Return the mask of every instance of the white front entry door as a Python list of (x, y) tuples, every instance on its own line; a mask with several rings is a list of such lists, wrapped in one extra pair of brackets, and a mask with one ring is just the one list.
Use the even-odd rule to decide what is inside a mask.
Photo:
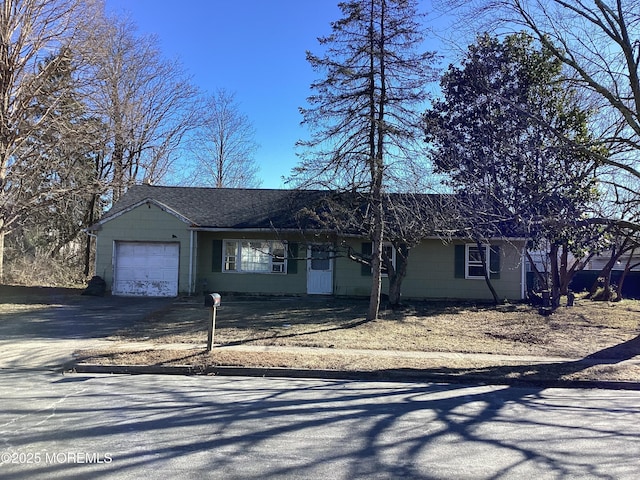
[(323, 245), (309, 245), (307, 251), (307, 294), (333, 294), (333, 263), (331, 246), (328, 243)]

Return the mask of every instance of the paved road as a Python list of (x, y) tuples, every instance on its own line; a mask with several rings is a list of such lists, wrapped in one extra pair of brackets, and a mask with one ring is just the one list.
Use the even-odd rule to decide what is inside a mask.
[(4, 314), (0, 318), (0, 478), (32, 479), (137, 478), (311, 479), (404, 478), (429, 479), (561, 479), (636, 479), (640, 470), (640, 392), (626, 391), (551, 389), (427, 384), (423, 383), (332, 381), (275, 378), (93, 375), (55, 373), (73, 350), (99, 342), (119, 328), (164, 305), (163, 300), (74, 298), (68, 303), (55, 303), (39, 312)]
[(547, 389), (382, 382), (331, 381), (271, 378), (224, 377), (59, 375), (54, 373), (8, 371), (0, 375), (0, 446), (0, 478), (31, 479), (99, 478), (104, 479), (172, 478), (189, 479), (398, 479), (636, 479), (640, 470), (640, 392), (596, 390)]

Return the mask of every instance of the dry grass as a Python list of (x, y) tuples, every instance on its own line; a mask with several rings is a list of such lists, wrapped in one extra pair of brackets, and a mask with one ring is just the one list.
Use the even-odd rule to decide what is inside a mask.
[(340, 353), (322, 354), (311, 351), (305, 353), (229, 351), (217, 350), (207, 353), (203, 349), (181, 350), (159, 350), (153, 349), (133, 352), (117, 351), (87, 351), (79, 352), (78, 362), (103, 365), (189, 366), (196, 372), (216, 372), (216, 367), (245, 367), (269, 369), (290, 368), (328, 371), (375, 372), (382, 376), (401, 373), (403, 377), (456, 378), (486, 381), (505, 380), (539, 380), (551, 382), (573, 380), (585, 381), (640, 382), (640, 365), (635, 363), (593, 364), (577, 362), (553, 363), (535, 363), (512, 361), (497, 361), (460, 358), (453, 359), (392, 357), (372, 355), (359, 355)]
[[(298, 368), (376, 372), (402, 371), (406, 375), (460, 377), (472, 380), (520, 379), (565, 380), (603, 380), (640, 383), (640, 301), (625, 301), (618, 303), (594, 302), (579, 298), (574, 308), (562, 307), (549, 317), (540, 316), (536, 310), (524, 304), (504, 305), (499, 307), (470, 303), (425, 302), (413, 303), (401, 312), (382, 310), (379, 321), (367, 322), (363, 319), (368, 305), (365, 300), (327, 298), (323, 297), (251, 299), (227, 296), (218, 310), (214, 352), (207, 353), (202, 346), (206, 341), (209, 312), (198, 299), (183, 299), (120, 332), (118, 348), (107, 351), (79, 351), (78, 361), (108, 365), (187, 365), (202, 371), (222, 366), (240, 366), (264, 368)], [(81, 290), (60, 288), (31, 288), (0, 286), (0, 315), (21, 315), (76, 300)], [(572, 358), (587, 361), (543, 362), (440, 355), (426, 357), (413, 354), (396, 355), (396, 351), (418, 352), (478, 353)], [(150, 340), (156, 347), (132, 350), (134, 340)], [(320, 347), (331, 350), (302, 349), (292, 350), (297, 347)]]
[[(432, 375), (462, 376), (472, 379), (504, 378), (521, 379), (640, 381), (640, 365), (625, 360), (640, 360), (640, 301), (613, 303), (578, 300), (574, 308), (563, 307), (549, 317), (544, 317), (527, 305), (519, 304), (496, 307), (480, 304), (435, 302), (413, 303), (400, 313), (385, 309), (378, 320), (370, 322), (364, 320), (367, 304), (362, 300), (323, 298), (288, 298), (260, 300), (228, 298), (217, 311), (215, 342), (221, 347), (208, 354), (202, 347), (207, 335), (208, 309), (192, 300), (177, 301), (171, 308), (155, 314), (119, 335), (119, 340), (150, 340), (157, 344), (182, 343), (186, 347), (178, 350), (167, 348), (134, 352), (83, 352), (83, 360), (105, 364), (190, 365), (203, 370), (217, 366), (283, 367), (380, 372), (395, 370), (418, 374), (427, 371)], [(427, 358), (387, 355), (387, 351), (485, 353), (490, 354), (588, 358), (588, 362), (541, 363), (479, 360), (460, 358)], [(223, 347), (244, 346), (315, 347), (336, 349), (331, 353), (313, 351), (239, 351)], [(374, 351), (367, 353), (353, 351), (363, 349)]]
[[(536, 310), (525, 304), (499, 306), (435, 302), (415, 303), (400, 312), (383, 310), (378, 320), (368, 322), (364, 321), (367, 304), (364, 300), (287, 298), (262, 301), (248, 300), (229, 300), (217, 310), (215, 338), (217, 345), (258, 345), (385, 350), (451, 352), (573, 357), (582, 357), (630, 340), (639, 335), (640, 301), (626, 301), (613, 304), (580, 300), (571, 308), (562, 307), (549, 317), (542, 317)], [(208, 309), (191, 301), (181, 301), (166, 311), (158, 312), (119, 336), (128, 339), (149, 339), (159, 343), (184, 343), (203, 344), (207, 335)]]

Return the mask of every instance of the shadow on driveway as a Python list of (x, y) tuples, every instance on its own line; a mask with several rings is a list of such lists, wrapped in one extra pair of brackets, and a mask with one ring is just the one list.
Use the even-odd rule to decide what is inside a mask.
[(114, 297), (110, 296), (101, 297), (81, 296), (81, 289), (54, 289), (27, 287), (13, 287), (1, 286), (0, 291), (0, 336), (7, 340), (12, 339), (83, 339), (108, 337), (121, 329), (130, 327), (152, 313), (170, 306), (176, 299), (168, 298)]

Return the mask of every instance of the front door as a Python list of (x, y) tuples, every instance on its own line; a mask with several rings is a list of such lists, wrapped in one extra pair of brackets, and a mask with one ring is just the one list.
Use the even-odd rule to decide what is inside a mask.
[(308, 245), (307, 256), (307, 294), (333, 294), (333, 267), (332, 250), (330, 244)]

